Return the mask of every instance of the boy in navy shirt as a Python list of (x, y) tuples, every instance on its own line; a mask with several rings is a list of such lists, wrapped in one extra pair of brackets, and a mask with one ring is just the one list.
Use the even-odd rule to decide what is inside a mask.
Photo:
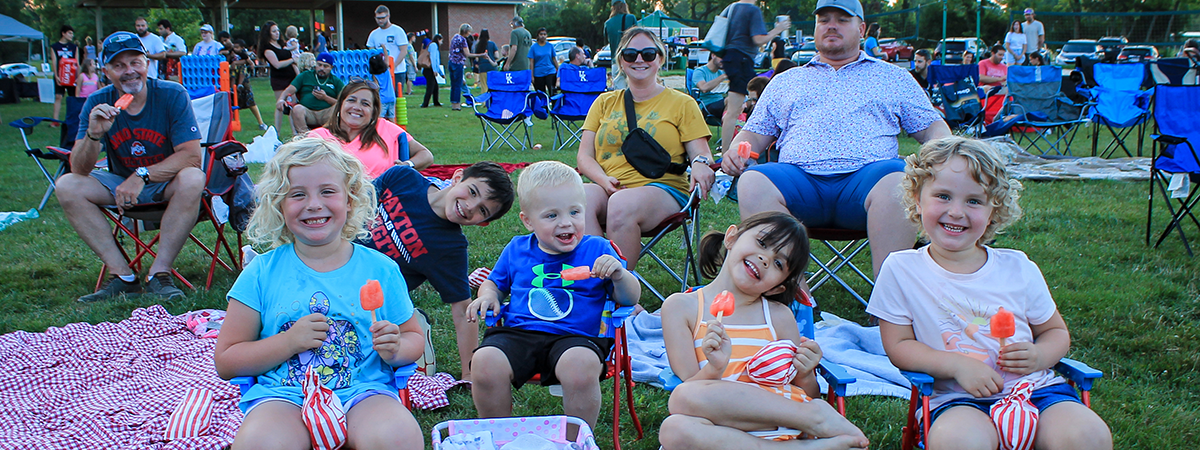
[(454, 172), (449, 188), (439, 189), (412, 167), (401, 165), (391, 168), (374, 181), (378, 199), (377, 216), (369, 226), (370, 236), (358, 243), (383, 253), (398, 263), (410, 291), (428, 280), (444, 302), (451, 305), (462, 369), (462, 379), (469, 380), (471, 355), (479, 340), (478, 324), (468, 320), (467, 309), (471, 295), (468, 279), (468, 243), (461, 226), (484, 225), (503, 216), (511, 208), (514, 198), (513, 184), (507, 172), (499, 164), (484, 161)]
[[(565, 414), (581, 418), (594, 428), (600, 409), (600, 383), (604, 370), (604, 362), (613, 344), (612, 339), (598, 338), (603, 308), (608, 297), (622, 305), (635, 305), (640, 295), (640, 284), (628, 270), (617, 248), (605, 238), (583, 234), (586, 198), (580, 175), (572, 168), (558, 161), (542, 161), (525, 168), (518, 181), (521, 221), (532, 234), (514, 237), (503, 251), (490, 276), (479, 288), (478, 297), (469, 305), (467, 313), (474, 321), (484, 309), (500, 313), (500, 298), (510, 295), (510, 302), (503, 315), (504, 326), (488, 329), (472, 360), (474, 402), (480, 417), (504, 417), (512, 414), (512, 393), (510, 385), (518, 387), (539, 373), (543, 385), (562, 384)], [(563, 270), (590, 265), (590, 277), (582, 280), (569, 280), (562, 277)], [(568, 431), (569, 439), (577, 432), (572, 426)]]

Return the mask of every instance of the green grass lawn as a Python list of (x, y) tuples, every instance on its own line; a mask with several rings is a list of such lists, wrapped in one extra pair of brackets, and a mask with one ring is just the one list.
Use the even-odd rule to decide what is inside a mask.
[[(1070, 355), (1106, 373), (1094, 391), (1094, 408), (1112, 428), (1117, 448), (1191, 448), (1199, 442), (1200, 388), (1200, 261), (1188, 257), (1178, 239), (1172, 236), (1158, 250), (1145, 246), (1146, 182), (1066, 181), (1027, 184), (1021, 201), (1027, 215), (997, 239), (996, 246), (1021, 249), (1039, 264), (1074, 338)], [(18, 330), (37, 331), (74, 322), (121, 321), (134, 309), (156, 303), (148, 298), (83, 305), (74, 299), (92, 290), (101, 264), (71, 229), (56, 200), (51, 199), (39, 218), (9, 226), (0, 237), (0, 295), (0, 334)], [(424, 88), (418, 87), (415, 95), (408, 97), (410, 130), (435, 153), (436, 163), (470, 163), (486, 159), (504, 162), (531, 162), (550, 158), (574, 165), (574, 151), (553, 152), (550, 123), (537, 120), (532, 142), (544, 144), (543, 150), (479, 152), (479, 122), (469, 110), (454, 113), (448, 108), (417, 108)], [(26, 155), (17, 130), (0, 126), (0, 183), (8, 193), (0, 198), (0, 211), (25, 211), (36, 205), (46, 187), (43, 178)], [(847, 400), (850, 419), (864, 430), (876, 449), (898, 447), (907, 401), (892, 398), (854, 397)], [(426, 285), (412, 293), (416, 304), (433, 315), (439, 370), (460, 374), (449, 310)], [(491, 266), (512, 235), (526, 232), (513, 212), (486, 228), (470, 227), (471, 267)], [(635, 449), (657, 449), (657, 428), (666, 414), (667, 393), (641, 384), (635, 390), (636, 403), (648, 436), (635, 443), (626, 415), (623, 419), (623, 445)], [(199, 308), (225, 308), (224, 296), (237, 275), (219, 271), (210, 290), (188, 291), (188, 299), (163, 305), (175, 315)], [(425, 432), (441, 421), (475, 416), (469, 390), (458, 387), (450, 392), (451, 405), (440, 410), (414, 412)], [(540, 387), (528, 386), (515, 394), (515, 415), (560, 414), (562, 404)], [(816, 292), (825, 310), (864, 324), (867, 318), (855, 300), (830, 286)], [(725, 200), (718, 205), (705, 202), (699, 230), (722, 229), (737, 220), (736, 206)], [(178, 271), (202, 286), (208, 264), (194, 244), (189, 244), (177, 262)], [(0, 116), (6, 122), (28, 115), (49, 116), (51, 105), (28, 102), (0, 106)], [(606, 401), (597, 431), (601, 445), (610, 445), (611, 383), (603, 388)], [(252, 115), (244, 113), (238, 139), (246, 143), (259, 133)], [(268, 114), (273, 97), (264, 80), (255, 80), (256, 96)], [(58, 131), (41, 127), (32, 138), (35, 145), (56, 144)], [(669, 262), (681, 260), (677, 237), (659, 244)], [(640, 268), (661, 288), (668, 287), (664, 273), (649, 268), (649, 259)], [(1084, 129), (1073, 148), (1079, 155), (1090, 151), (1090, 129)], [(195, 233), (207, 242), (214, 239), (210, 224), (198, 225)], [(1155, 228), (1165, 227), (1165, 210), (1158, 207)], [(916, 143), (902, 138), (903, 153), (916, 151)], [(660, 304), (647, 295), (641, 304), (654, 311)], [(441, 99), (448, 105), (448, 91), (442, 90)]]

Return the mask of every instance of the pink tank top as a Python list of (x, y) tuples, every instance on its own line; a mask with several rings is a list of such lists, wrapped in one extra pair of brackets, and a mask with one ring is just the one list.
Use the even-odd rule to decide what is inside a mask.
[(373, 143), (366, 148), (362, 149), (361, 135), (348, 143), (341, 143), (337, 137), (333, 135), (331, 131), (323, 127), (312, 130), (309, 135), (318, 137), (338, 143), (342, 149), (359, 159), (366, 167), (369, 177), (373, 179), (378, 177), (395, 165), (395, 161), (399, 160), (399, 152), (398, 139), (404, 131), (401, 127), (389, 121), (381, 119), (377, 121), (376, 131), (387, 145), (386, 153)]

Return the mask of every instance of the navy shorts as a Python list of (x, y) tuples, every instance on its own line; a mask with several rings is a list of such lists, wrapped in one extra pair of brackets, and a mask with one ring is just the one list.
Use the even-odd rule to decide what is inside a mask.
[(729, 82), (729, 92), (739, 93), (744, 96), (748, 94), (748, 83), (756, 74), (754, 68), (753, 57), (744, 54), (737, 50), (730, 49), (725, 52), (722, 63)]
[(519, 388), (536, 374), (540, 374), (541, 384), (545, 386), (559, 384), (555, 372), (558, 361), (567, 350), (576, 347), (585, 347), (594, 351), (602, 364), (598, 379), (602, 379), (605, 375), (604, 362), (611, 351), (614, 339), (577, 335), (561, 335), (543, 332), (506, 327), (494, 327), (486, 330), (479, 348), (496, 347), (506, 355), (513, 374), (512, 385)]
[(895, 172), (903, 172), (905, 165), (904, 159), (895, 158), (871, 163), (853, 172), (830, 175), (816, 175), (808, 173), (796, 165), (788, 163), (772, 163), (753, 165), (747, 170), (759, 172), (768, 177), (782, 195), (791, 214), (802, 221), (808, 227), (866, 230), (867, 221), (865, 201), (872, 188), (884, 177)]
[[(1082, 404), (1074, 387), (1066, 383), (1062, 383), (1040, 388), (1033, 391), (1030, 400), (1040, 413), (1050, 406), (1062, 402), (1073, 402)], [(960, 406), (967, 406), (976, 408), (986, 414), (990, 414), (990, 407), (1000, 399), (958, 398), (947, 402), (935, 409), (931, 415), (931, 421), (935, 421), (939, 416), (950, 408)]]

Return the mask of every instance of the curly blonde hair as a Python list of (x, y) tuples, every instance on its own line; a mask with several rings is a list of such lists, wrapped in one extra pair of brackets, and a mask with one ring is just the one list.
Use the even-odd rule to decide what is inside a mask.
[(350, 209), (341, 233), (342, 239), (351, 240), (368, 237), (367, 224), (375, 218), (376, 204), (376, 192), (372, 183), (368, 180), (365, 168), (359, 160), (330, 142), (319, 138), (299, 138), (280, 146), (275, 154), (266, 164), (256, 189), (258, 205), (250, 220), (246, 236), (253, 242), (273, 248), (294, 242), (294, 235), (286, 225), (282, 205), (291, 185), (288, 175), (292, 167), (305, 167), (324, 162), (345, 175), (344, 182), (350, 202)]
[(1019, 196), (1022, 186), (1018, 181), (1009, 178), (1006, 167), (990, 144), (977, 140), (958, 137), (947, 137), (925, 143), (918, 152), (907, 157), (903, 184), (904, 194), (902, 199), (908, 219), (920, 225), (921, 217), (917, 207), (921, 191), (927, 181), (935, 176), (934, 166), (942, 164), (954, 157), (962, 157), (966, 159), (972, 178), (983, 186), (989, 202), (994, 208), (990, 222), (977, 244), (988, 242), (1021, 217), (1022, 211), (1018, 203)]
[(317, 61), (316, 62), (316, 57), (313, 53), (307, 52), (301, 52), (296, 59), (297, 65), (301, 72), (311, 70), (315, 70)]

